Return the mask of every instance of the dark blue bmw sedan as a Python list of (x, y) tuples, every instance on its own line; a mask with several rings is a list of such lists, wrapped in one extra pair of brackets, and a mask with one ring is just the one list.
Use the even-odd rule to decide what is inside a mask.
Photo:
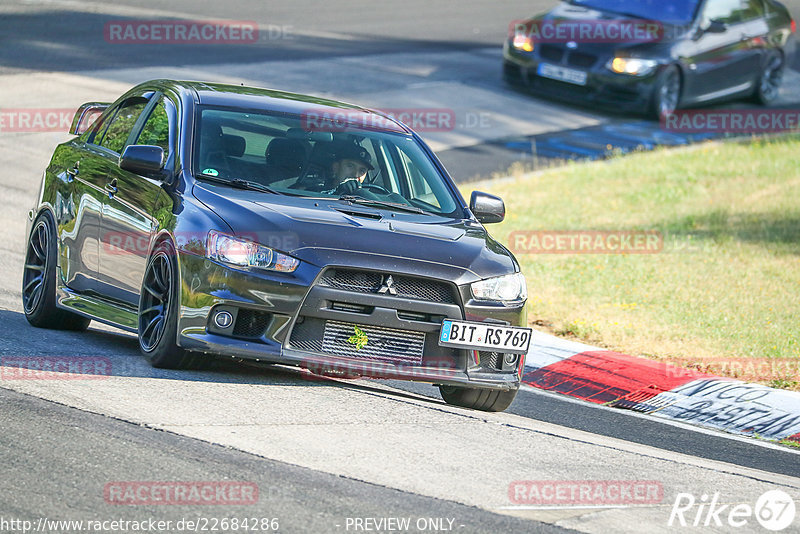
[(784, 71), (790, 62), (795, 49), (795, 24), (784, 5), (776, 0), (565, 0), (549, 12), (512, 23), (504, 48), (504, 78), (510, 83), (525, 86), (538, 93), (568, 100), (607, 105), (611, 108), (647, 112), (661, 117), (678, 108), (702, 105), (727, 99), (748, 97), (762, 104), (769, 104), (777, 98)]

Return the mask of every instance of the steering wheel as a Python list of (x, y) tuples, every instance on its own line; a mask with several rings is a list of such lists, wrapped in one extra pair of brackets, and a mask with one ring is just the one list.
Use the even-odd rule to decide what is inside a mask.
[(391, 192), (382, 186), (375, 184), (368, 184), (362, 183), (360, 187), (362, 189), (366, 189), (373, 192), (381, 193), (387, 195), (391, 195)]

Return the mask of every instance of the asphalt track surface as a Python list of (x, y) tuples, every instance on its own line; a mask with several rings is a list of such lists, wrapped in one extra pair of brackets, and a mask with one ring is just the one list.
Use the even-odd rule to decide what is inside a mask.
[[(506, 171), (513, 164), (532, 169), (571, 159), (595, 159), (661, 144), (686, 144), (698, 136), (665, 134), (656, 122), (606, 109), (536, 99), (507, 86), (500, 80), (501, 44), (510, 22), (552, 8), (548, 1), (494, 3), (437, 1), (385, 2), (364, 4), (359, 2), (275, 2), (245, 1), (232, 4), (179, 0), (153, 6), (151, 2), (126, 1), (110, 3), (69, 0), (30, 0), (0, 4), (0, 73), (53, 72), (80, 74), (132, 84), (154, 77), (187, 78), (251, 84), (339, 98), (382, 109), (448, 109), (456, 113), (454, 129), (446, 131), (421, 131), (458, 182)], [(119, 44), (106, 41), (105, 24), (177, 18), (199, 20), (253, 21), (261, 28), (257, 43), (200, 45)], [(800, 73), (789, 69), (781, 96), (773, 107), (793, 107), (800, 103)], [(800, 1), (786, 2), (796, 19), (800, 16)], [(717, 106), (739, 108), (752, 106), (744, 101)], [(792, 62), (799, 71), (800, 58), (798, 53)]]
[[(433, 386), (389, 381), (312, 380), (297, 371), (220, 362), (213, 371), (184, 373), (153, 370), (142, 361), (133, 337), (97, 324), (83, 334), (34, 330), (23, 319), (19, 295), (25, 214), (38, 189), (38, 178), (60, 134), (4, 134), (0, 134), (0, 190), (5, 208), (0, 216), (0, 354), (4, 356), (70, 356), (108, 358), (115, 372), (104, 380), (0, 380), (1, 461), (0, 517), (71, 519), (222, 517), (240, 513), (237, 508), (185, 506), (131, 507), (108, 505), (101, 490), (111, 480), (247, 480), (258, 484), (261, 499), (245, 515), (280, 518), (281, 531), (345, 532), (347, 517), (453, 518), (459, 532), (557, 531), (561, 527), (586, 532), (664, 530), (676, 492), (720, 492), (726, 501), (752, 503), (764, 490), (780, 488), (797, 498), (800, 493), (800, 457), (796, 452), (718, 433), (665, 423), (524, 388), (506, 414), (482, 414), (443, 406)], [(495, 48), (505, 35), (507, 22), (549, 7), (546, 2), (418, 2), (361, 4), (354, 2), (241, 2), (236, 4), (178, 1), (152, 8), (149, 2), (96, 3), (64, 1), (27, 1), (0, 5), (0, 95), (3, 107), (74, 106), (87, 99), (112, 99), (136, 81), (177, 70), (182, 77), (214, 76), (226, 80), (246, 80), (290, 90), (364, 99), (384, 106), (404, 97), (462, 88), (472, 111), (499, 97), (528, 117), (518, 125), (492, 107), (497, 128), (522, 136), (606, 123), (614, 117), (520, 95), (501, 87)], [(295, 36), (246, 47), (113, 47), (104, 41), (101, 29), (108, 20), (157, 18), (170, 15), (248, 20), (289, 30)], [(666, 496), (660, 505), (555, 510), (515, 507), (505, 493), (514, 480), (660, 480)], [(479, 160), (491, 159), (490, 132), (465, 132), (464, 138), (432, 136), (438, 150), (471, 150)], [(399, 68), (369, 76), (389, 56)], [(415, 85), (423, 73), (427, 87)]]
[[(40, 518), (55, 521), (64, 519), (64, 511), (70, 509), (75, 520), (116, 519), (133, 521), (152, 516), (176, 526), (181, 519), (224, 517), (251, 517), (277, 519), (281, 532), (328, 532), (346, 529), (347, 517), (409, 517), (450, 518), (454, 528), (464, 532), (509, 532), (513, 531), (564, 532), (561, 528), (494, 513), (444, 500), (435, 499), (291, 465), (215, 445), (85, 412), (0, 388), (2, 433), (0, 459), (5, 467), (2, 485), (2, 515), (38, 523)], [(255, 482), (259, 488), (259, 503), (242, 511), (242, 506), (218, 505), (201, 512), (180, 506), (161, 506), (125, 507), (106, 502), (102, 489), (109, 481), (149, 480), (155, 471), (162, 480), (202, 481), (219, 480)]]

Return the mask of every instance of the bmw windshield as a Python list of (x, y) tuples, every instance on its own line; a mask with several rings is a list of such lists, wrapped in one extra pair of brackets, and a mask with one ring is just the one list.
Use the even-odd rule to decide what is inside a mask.
[[(289, 115), (225, 108), (200, 107), (193, 159), (195, 177), (201, 180), (230, 183), (232, 187), (246, 188), (270, 194), (285, 194), (323, 198), (334, 198), (396, 210), (456, 217), (463, 217), (459, 201), (443, 176), (417, 141), (390, 121), (372, 113), (345, 110), (349, 118), (362, 120), (359, 124), (323, 119), (319, 114)], [(374, 128), (376, 121), (389, 128)]]
[(621, 14), (625, 16), (649, 20), (653, 20), (671, 24), (684, 24), (689, 22), (693, 19), (700, 0), (638, 0), (634, 2), (627, 0), (570, 0), (571, 4), (597, 10)]

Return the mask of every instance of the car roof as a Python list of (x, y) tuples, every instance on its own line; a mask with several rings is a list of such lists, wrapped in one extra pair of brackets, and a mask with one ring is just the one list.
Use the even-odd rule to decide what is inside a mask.
[(195, 81), (155, 80), (141, 84), (143, 86), (170, 88), (178, 92), (192, 92), (197, 102), (202, 105), (230, 107), (286, 113), (294, 115), (303, 116), (313, 113), (320, 118), (339, 118), (355, 125), (367, 125), (369, 129), (394, 133), (411, 134), (411, 130), (395, 119), (383, 113), (356, 105), (314, 96), (263, 88)]

